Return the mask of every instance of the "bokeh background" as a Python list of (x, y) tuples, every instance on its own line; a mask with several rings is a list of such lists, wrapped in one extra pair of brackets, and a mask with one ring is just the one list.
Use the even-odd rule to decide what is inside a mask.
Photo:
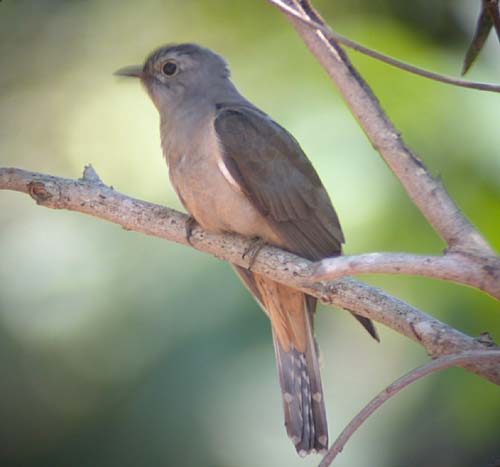
[[(25, 194), (0, 192), (0, 466), (242, 466), (313, 466), (320, 458), (299, 459), (285, 434), (269, 324), (227, 264), (188, 248), (135, 233), (82, 214), (38, 208)], [(164, 43), (194, 41), (215, 49), (230, 61), (234, 80), (243, 93), (295, 134), (317, 168), (339, 212), (347, 239), (346, 253), (381, 251), (438, 253), (444, 246), (421, 216), (362, 133), (325, 74), (281, 14), (264, 0), (5, 0), (0, 3), (0, 164), (77, 179), (85, 164), (92, 163), (104, 182), (131, 196), (179, 208), (160, 150), (157, 113), (138, 83), (111, 76), (120, 67), (141, 62), (152, 49)], [(500, 246), (500, 101), (498, 95), (453, 88), (398, 71), (352, 52), (353, 59), (412, 148), (442, 180), (459, 205), (498, 250)], [(500, 392), (495, 385), (455, 368), (415, 384), (384, 407), (354, 436), (338, 460), (338, 466), (398, 467), (402, 466), (485, 467), (500, 464)], [(348, 1), (316, 0), (316, 4), (336, 30), (367, 45), (426, 68), (458, 76), (481, 2), (469, 0), (364, 0)], [(377, 344), (343, 311), (320, 307), (316, 328), (322, 351), (324, 383), (332, 438), (373, 395), (404, 373), (428, 360), (422, 348), (380, 325), (381, 343)], [(465, 287), (419, 278), (377, 276), (364, 278), (472, 336), (487, 330), (500, 341), (499, 306), (490, 297)], [(469, 78), (498, 83), (500, 74), (500, 46), (493, 35)]]

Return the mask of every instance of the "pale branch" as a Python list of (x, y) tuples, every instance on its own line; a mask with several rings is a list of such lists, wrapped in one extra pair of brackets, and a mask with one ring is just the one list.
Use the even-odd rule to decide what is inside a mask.
[(379, 102), (368, 85), (355, 69), (342, 48), (337, 43), (335, 39), (328, 31), (328, 26), (314, 9), (308, 0), (268, 0), (286, 13), (287, 17), (313, 54), (324, 68), (339, 90), (348, 106), (374, 147), (382, 156), (404, 187), (410, 198), (445, 242), (451, 250), (474, 252), (483, 256), (493, 256), (494, 252), (489, 244), (471, 223), (466, 218), (451, 198), (442, 184), (431, 175), (423, 163), (405, 144), (400, 134), (384, 112)]
[(500, 351), (496, 350), (489, 351), (480, 351), (466, 352), (444, 356), (415, 369), (397, 380), (377, 395), (354, 417), (340, 434), (330, 448), (318, 467), (326, 467), (330, 466), (352, 436), (359, 427), (381, 406), (392, 397), (411, 384), (425, 377), (437, 372), (451, 367), (458, 366), (468, 363), (480, 361), (487, 361), (500, 363)]
[[(209, 233), (198, 227), (194, 228), (189, 243), (186, 238), (185, 226), (188, 216), (171, 209), (129, 197), (103, 184), (93, 169), (86, 168), (83, 179), (75, 180), (62, 178), (10, 168), (0, 168), (0, 189), (19, 191), (30, 195), (39, 205), (50, 208), (77, 211), (115, 223), (127, 230), (131, 230), (183, 244), (213, 255), (223, 260), (246, 267), (249, 261), (243, 257), (252, 241), (238, 235), (230, 234), (217, 235)], [(325, 303), (334, 305), (380, 322), (423, 346), (431, 357), (460, 352), (491, 349), (496, 344), (483, 338), (476, 339), (466, 335), (379, 289), (350, 278), (344, 278), (325, 283), (310, 282), (312, 263), (277, 248), (266, 246), (259, 251), (251, 269), (272, 279), (303, 291), (319, 298)], [(487, 362), (464, 364), (464, 368), (500, 385), (500, 365)]]
[(495, 256), (482, 257), (477, 255), (472, 255), (465, 252), (445, 252), (444, 256), (432, 256), (401, 253), (371, 253), (349, 256), (343, 256), (323, 259), (311, 267), (311, 281), (319, 281), (332, 280), (349, 275), (378, 273), (391, 274), (425, 276), (467, 285), (481, 290), (500, 300), (500, 258)]
[(268, 0), (280, 9), (301, 21), (325, 33), (329, 37), (333, 38), (337, 42), (356, 51), (387, 64), (419, 76), (439, 82), (465, 88), (499, 93), (500, 89), (499, 85), (469, 81), (455, 78), (437, 73), (406, 63), (367, 47), (339, 34), (325, 24), (320, 24), (307, 17), (300, 14), (297, 10), (280, 0)]

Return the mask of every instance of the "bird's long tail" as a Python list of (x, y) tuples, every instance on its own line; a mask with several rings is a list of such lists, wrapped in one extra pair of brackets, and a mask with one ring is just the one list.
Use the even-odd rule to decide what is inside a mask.
[(328, 432), (325, 407), (318, 361), (317, 348), (313, 332), (313, 317), (317, 300), (296, 290), (265, 278), (235, 265), (236, 270), (271, 320), (278, 373), (282, 393), (286, 430), (300, 456), (304, 456), (310, 453), (325, 451), (328, 445)]
[(273, 338), (280, 384), (282, 393), (286, 429), (299, 455), (303, 456), (316, 452), (322, 453), (328, 448), (328, 432), (325, 407), (318, 361), (315, 341), (312, 335), (312, 326), (309, 326), (310, 337), (307, 349), (302, 353), (292, 346), (288, 352), (283, 349), (275, 332), (273, 332)]

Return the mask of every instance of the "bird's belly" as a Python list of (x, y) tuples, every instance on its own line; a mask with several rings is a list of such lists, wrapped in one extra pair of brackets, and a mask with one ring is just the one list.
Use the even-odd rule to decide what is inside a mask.
[(263, 238), (266, 242), (280, 246), (280, 240), (268, 225), (264, 218), (235, 184), (230, 183), (218, 166), (215, 160), (211, 159), (192, 161), (181, 158), (176, 166), (170, 168), (170, 178), (182, 202), (187, 210), (202, 227), (211, 232), (234, 232), (245, 236)]

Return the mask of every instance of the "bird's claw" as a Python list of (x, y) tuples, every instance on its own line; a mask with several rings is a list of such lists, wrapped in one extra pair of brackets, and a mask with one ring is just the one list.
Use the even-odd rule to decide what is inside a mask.
[(242, 259), (249, 258), (249, 262), (246, 270), (250, 270), (255, 262), (257, 256), (260, 251), (265, 245), (265, 241), (260, 237), (252, 238), (250, 245), (247, 247), (242, 255)]
[(187, 242), (191, 245), (192, 245), (191, 239), (193, 230), (196, 225), (196, 221), (193, 216), (189, 216), (185, 223), (185, 233)]

